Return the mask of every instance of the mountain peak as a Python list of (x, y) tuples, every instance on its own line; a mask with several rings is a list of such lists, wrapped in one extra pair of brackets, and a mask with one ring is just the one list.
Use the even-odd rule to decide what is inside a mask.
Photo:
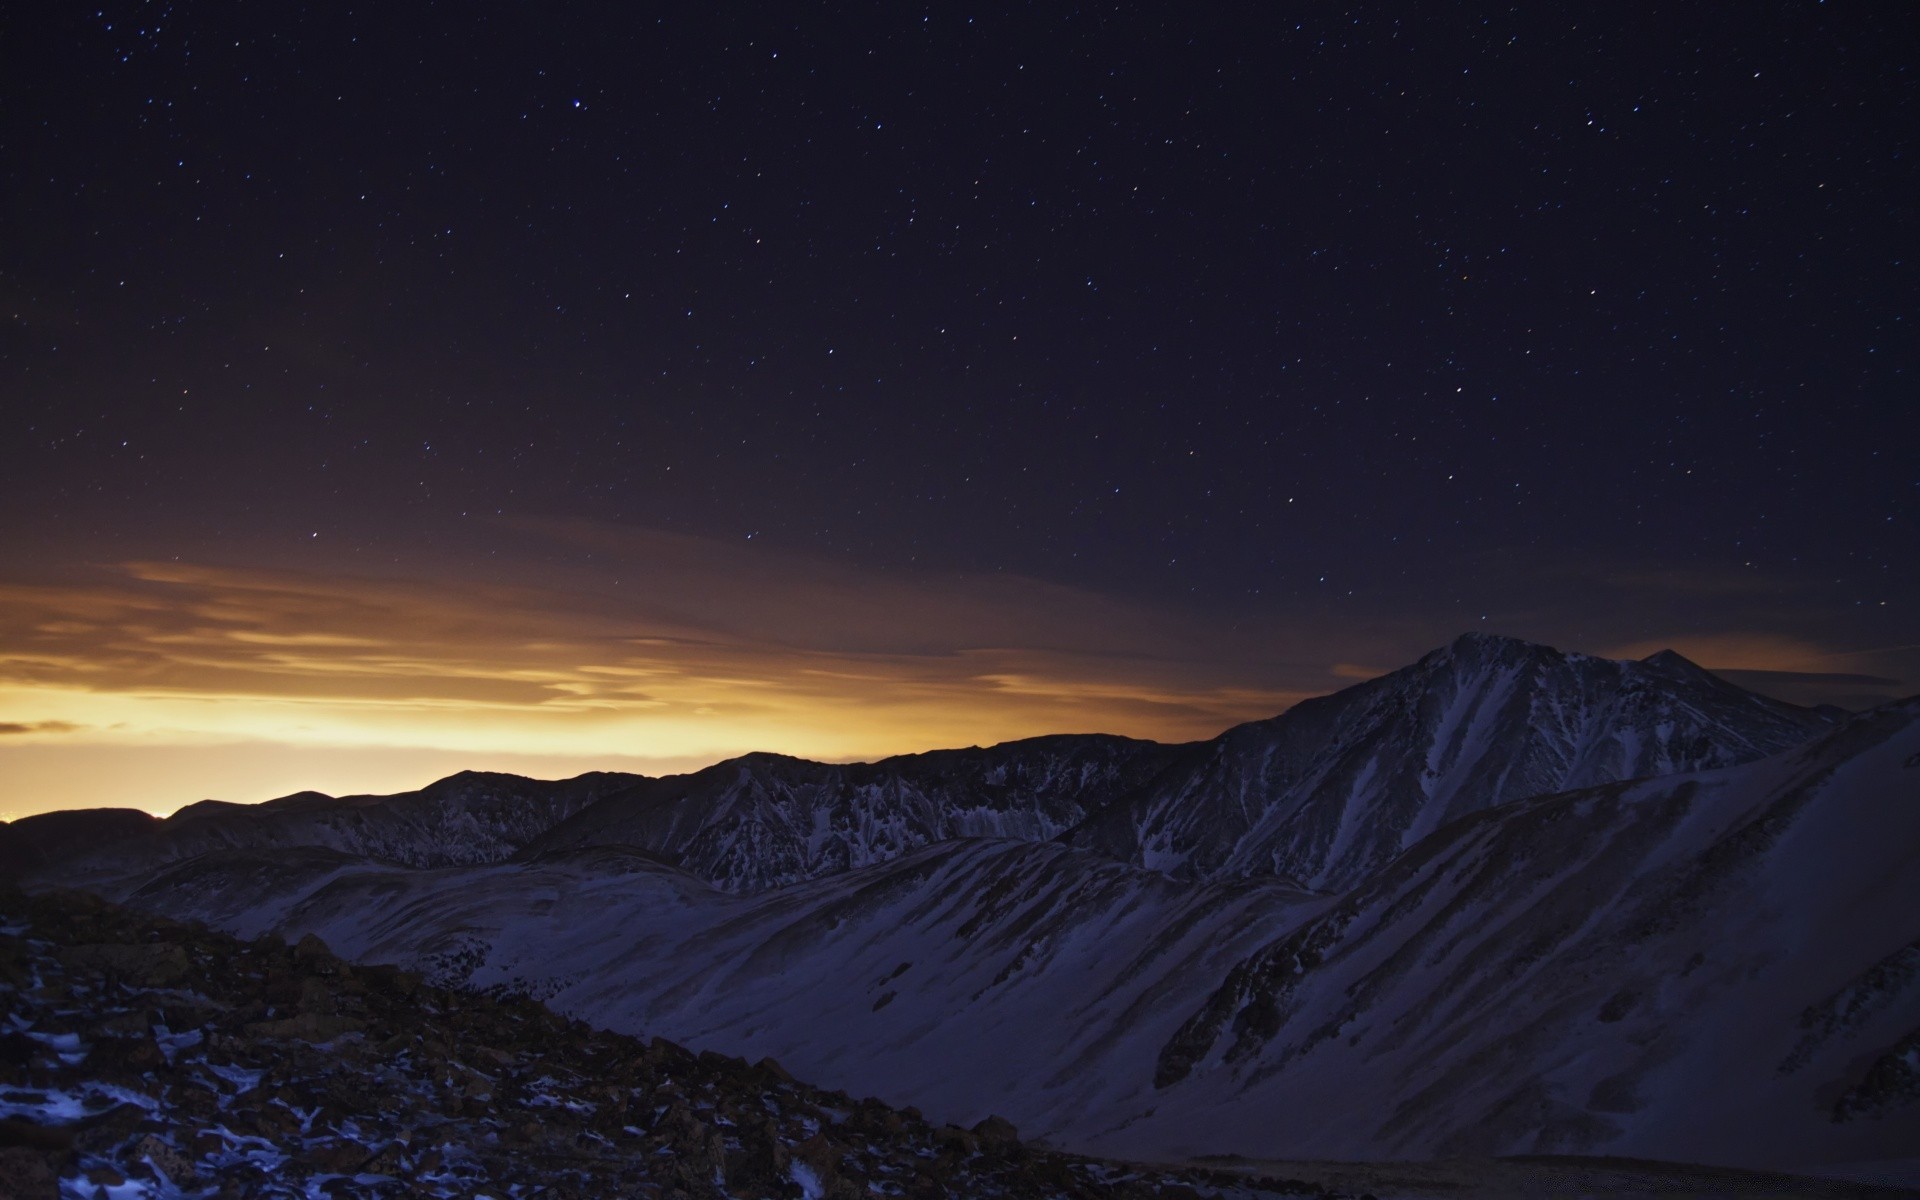
[(1683, 670), (1696, 672), (1705, 670), (1701, 666), (1670, 648), (1666, 648), (1638, 660), (1647, 666), (1670, 670)]
[(1460, 634), (1447, 644), (1426, 657), (1430, 659), (1489, 661), (1507, 661), (1543, 655), (1563, 656), (1563, 652), (1542, 644), (1498, 633), (1468, 631)]
[(1495, 632), (1467, 631), (1456, 636), (1444, 649), (1453, 654), (1471, 653), (1482, 656), (1507, 657), (1539, 655), (1543, 654), (1567, 658), (1582, 658), (1587, 656), (1532, 640)]
[(1478, 631), (1466, 631), (1461, 633), (1449, 644), (1449, 648), (1456, 649), (1475, 647), (1530, 647), (1536, 644), (1511, 636), (1497, 633)]

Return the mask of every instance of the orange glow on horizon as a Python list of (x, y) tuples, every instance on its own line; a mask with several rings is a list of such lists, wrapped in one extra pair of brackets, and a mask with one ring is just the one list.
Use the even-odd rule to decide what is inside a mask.
[[(1070, 731), (1101, 731), (1178, 741), (1209, 736), (1238, 721), (1272, 715), (1311, 692), (1233, 681), (1232, 648), (1214, 645), (1199, 665), (1140, 654), (1129, 647), (1191, 643), (1192, 634), (1159, 615), (1022, 579), (897, 581), (797, 560), (741, 562), (704, 543), (658, 536), (645, 547), (655, 580), (644, 593), (611, 597), (611, 586), (425, 582), (176, 563), (128, 563), (82, 585), (0, 584), (0, 752), (10, 780), (0, 817), (58, 808), (117, 804), (162, 813), (206, 796), (255, 801), (301, 788), (403, 790), (426, 783), (420, 772), (506, 762), (555, 776), (592, 769), (683, 770), (756, 749), (838, 761)], [(309, 772), (290, 788), (289, 763)], [(195, 753), (205, 785), (192, 786)]]
[[(888, 571), (653, 531), (585, 524), (516, 522), (492, 531), (507, 550), (480, 566), (415, 563), (411, 575), (377, 575), (320, 561), (295, 568), (136, 560), (72, 570), (52, 580), (0, 580), (0, 819), (68, 807), (127, 806), (163, 814), (206, 797), (251, 802), (310, 788), (335, 794), (407, 791), (463, 768), (557, 778), (599, 769), (658, 774), (686, 771), (753, 750), (839, 762), (1063, 732), (1106, 732), (1170, 741), (1197, 740), (1401, 665), (1459, 630), (1297, 605), (1289, 617), (1207, 618), (1007, 574), (963, 575)], [(1638, 657), (1670, 645), (1705, 665), (1826, 679), (1854, 698), (1898, 683), (1846, 671), (1890, 670), (1871, 654), (1836, 654), (1807, 638), (1726, 632), (1602, 644), (1608, 657)]]

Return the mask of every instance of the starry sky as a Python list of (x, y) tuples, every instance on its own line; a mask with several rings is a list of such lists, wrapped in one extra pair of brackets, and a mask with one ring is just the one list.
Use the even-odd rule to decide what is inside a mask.
[(399, 790), (466, 766), (558, 777), (594, 767), (675, 771), (755, 748), (841, 759), (1075, 729), (1192, 739), (1394, 667), (1470, 628), (1620, 657), (1672, 646), (1736, 681), (1796, 701), (1862, 707), (1920, 689), (1920, 422), (1914, 398), (1917, 16), (1885, 3), (1461, 5), (1083, 6), (114, 3), (10, 9), (0, 20), (0, 499), (0, 816), (89, 803), (168, 810), (206, 796), (253, 801), (296, 789)]

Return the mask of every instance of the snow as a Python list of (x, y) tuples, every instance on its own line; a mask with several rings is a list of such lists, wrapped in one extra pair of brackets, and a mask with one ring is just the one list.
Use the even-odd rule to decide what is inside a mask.
[(205, 1036), (200, 1029), (191, 1029), (176, 1033), (163, 1024), (152, 1027), (152, 1034), (166, 1061), (171, 1065), (180, 1051), (199, 1045)]
[(108, 1111), (122, 1104), (132, 1104), (150, 1111), (156, 1107), (151, 1098), (111, 1084), (89, 1083), (75, 1090), (0, 1086), (0, 1117), (24, 1117), (38, 1124), (49, 1125), (70, 1123)]
[(789, 1174), (794, 1184), (801, 1188), (804, 1200), (824, 1200), (825, 1189), (819, 1176), (809, 1165), (798, 1159), (792, 1159), (789, 1165)]
[[(140, 903), (230, 928), (318, 934), (348, 957), (410, 965), (440, 981), (528, 992), (573, 1017), (753, 1059), (766, 1055), (819, 1084), (918, 1106), (937, 1122), (1006, 1115), (1031, 1137), (1124, 1155), (1632, 1153), (1738, 1161), (1756, 1145), (1783, 1157), (1870, 1158), (1858, 1128), (1827, 1119), (1837, 1089), (1920, 1019), (1920, 989), (1891, 993), (1810, 1050), (1806, 1070), (1777, 1069), (1806, 1036), (1800, 1015), (1838, 995), (1914, 934), (1885, 915), (1920, 911), (1913, 727), (1792, 750), (1820, 721), (1657, 669), (1482, 639), (1165, 761), (1176, 765), (1081, 826), (1088, 798), (1126, 775), (1125, 753), (1097, 740), (886, 765), (831, 767), (761, 756), (574, 811), (525, 860), (432, 866), (263, 851), (141, 877)], [(1217, 1033), (1179, 1083), (1152, 1086), (1161, 1051), (1215, 1006)], [(1620, 777), (1657, 762), (1690, 773), (1629, 783)], [(596, 844), (622, 837), (681, 866)], [(1757, 747), (1783, 753), (1729, 768)], [(1313, 893), (1270, 876), (1311, 879)]]

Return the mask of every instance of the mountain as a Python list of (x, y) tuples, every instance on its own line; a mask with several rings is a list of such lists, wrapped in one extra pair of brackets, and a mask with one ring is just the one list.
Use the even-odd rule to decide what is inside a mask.
[(872, 763), (831, 765), (769, 754), (752, 754), (688, 775), (647, 781), (588, 807), (532, 842), (528, 853), (600, 845), (635, 846), (666, 858), (727, 891), (751, 892), (862, 867), (955, 838), (993, 837), (1045, 842), (1079, 825), (1089, 814), (1146, 783), (1186, 748), (1103, 735), (1058, 735), (974, 748), (899, 756)]
[(0, 871), (12, 878), (42, 869), (104, 846), (154, 836), (161, 821), (146, 813), (135, 809), (107, 808), (99, 809), (55, 811), (27, 816), (11, 822), (0, 822)]
[(1514, 800), (1609, 782), (1748, 762), (1799, 744), (1831, 724), (1833, 716), (1767, 699), (1733, 686), (1668, 650), (1639, 662), (1606, 660), (1501, 637), (1469, 634), (1394, 673), (1305, 702), (1270, 720), (1242, 725), (1192, 749), (1150, 785), (1096, 815), (1072, 835), (1076, 843), (1154, 869), (1202, 879), (1274, 873), (1320, 889), (1344, 890), (1452, 819)]
[(256, 809), (203, 805), (101, 850), (40, 868), (34, 886), (75, 881), (144, 909), (249, 934), (319, 935), (354, 960), (398, 962), (438, 983), (531, 997), (606, 1028), (670, 1036), (705, 1050), (775, 1056), (823, 1083), (921, 1106), (943, 1121), (1002, 1114), (1056, 1145), (1172, 1160), (1196, 1154), (1394, 1157), (1567, 1153), (1660, 1156), (1779, 1168), (1898, 1158), (1920, 1140), (1920, 802), (1920, 699), (1842, 718), (1754, 697), (1671, 654), (1617, 663), (1496, 638), (1465, 637), (1401, 670), (1190, 747), (1071, 736), (837, 766), (755, 754), (682, 777), (591, 776), (554, 785), (502, 776), (459, 776), (408, 796), (341, 800), (305, 794)]
[(1788, 1168), (1895, 1157), (1920, 1134), (1920, 923), (1920, 700), (1862, 715), (1804, 746), (1760, 762), (1528, 798), (1450, 822), (1345, 896), (1302, 892), (1278, 879), (1180, 880), (1059, 843), (955, 840), (856, 870), (750, 895), (729, 894), (656, 857), (610, 846), (558, 852), (512, 862), (421, 871), (326, 850), (228, 852), (170, 866), (128, 897), (133, 905), (246, 933), (317, 934), (354, 959), (398, 962), (438, 982), (534, 996), (572, 1017), (751, 1057), (770, 1054), (809, 1077), (966, 1123), (996, 1111), (1055, 1145), (1171, 1161), (1202, 1153), (1323, 1158), (1598, 1153)]
[(698, 1048), (776, 1058), (810, 1079), (968, 1122), (999, 1112), (1039, 1137), (1071, 1140), (1085, 1133), (1079, 1114), (1114, 1107), (1117, 1093), (1151, 1104), (1151, 1059), (1235, 961), (1330, 902), (1269, 879), (1193, 886), (1057, 844), (970, 839), (950, 841), (868, 867), (757, 895), (731, 896), (660, 860), (612, 847), (556, 852), (528, 862), (420, 871), (322, 850), (232, 852), (175, 865), (129, 897), (130, 904), (246, 934), (318, 935), (351, 959), (396, 962), (436, 982), (536, 996), (561, 1011), (611, 1029), (665, 1035)]
[(396, 1197), (546, 1196), (777, 1197), (783, 1200), (857, 1200), (874, 1195), (1001, 1197), (1188, 1197), (1209, 1200), (1322, 1195), (1318, 1187), (1199, 1168), (1153, 1169), (1067, 1156), (1025, 1143), (1003, 1117), (967, 1129), (931, 1125), (919, 1113), (808, 1086), (769, 1059), (756, 1063), (586, 1028), (536, 1004), (438, 989), (401, 970), (343, 962), (318, 940), (249, 942), (105, 907), (69, 893), (33, 898), (0, 889), (0, 999), (8, 1015), (0, 1061), (0, 1195), (16, 1200), (68, 1197)]
[[(57, 841), (58, 854), (21, 845), (21, 869), (38, 870), (46, 881), (113, 892), (165, 865), (219, 850), (319, 847), (414, 867), (492, 863), (564, 849), (614, 845), (647, 851), (729, 891), (750, 892), (851, 869), (954, 838), (988, 836), (1046, 842), (1154, 776), (1186, 748), (1106, 735), (1057, 735), (976, 748), (898, 756), (873, 763), (825, 764), (771, 754), (749, 754), (690, 774), (660, 778), (601, 772), (553, 782), (495, 773), (463, 772), (408, 794), (336, 798), (308, 791), (255, 806), (203, 801), (157, 823), (136, 813), (151, 826), (103, 844), (70, 837)], [(58, 821), (99, 826), (107, 817), (59, 813)]]
[(255, 806), (207, 801), (187, 807), (137, 836), (117, 837), (105, 845), (52, 859), (40, 872), (46, 882), (114, 890), (118, 881), (139, 877), (167, 863), (234, 848), (325, 847), (417, 867), (502, 861), (575, 811), (605, 795), (631, 786), (642, 777), (597, 772), (551, 783), (496, 773), (460, 772), (411, 794), (336, 798), (308, 791)]
[(1599, 1153), (1778, 1166), (1909, 1158), (1920, 1140), (1920, 698), (1863, 713), (1806, 746), (1758, 763), (1536, 797), (1464, 817), (1432, 835), (1341, 900), (1240, 962), (1158, 1055), (1153, 1116), (1088, 1144), (1122, 1146), (1149, 1137), (1169, 1152), (1236, 1151), (1370, 1157)]
[(1063, 735), (851, 764), (824, 764), (772, 754), (750, 754), (686, 775), (659, 778), (602, 772), (553, 783), (466, 771), (411, 794), (337, 799), (309, 792), (254, 807), (207, 802), (181, 811), (155, 831), (62, 860), (60, 882), (112, 888), (167, 863), (221, 848), (320, 846), (419, 867), (495, 862), (562, 849), (614, 845), (643, 849), (729, 891), (748, 893), (854, 869), (957, 837), (1061, 838), (1103, 855), (1183, 877), (1220, 879), (1274, 874), (1320, 890), (1342, 891), (1449, 819), (1525, 796), (1630, 778), (1746, 762), (1799, 743), (1836, 719), (1742, 691), (1668, 651), (1638, 663), (1597, 659), (1503, 638), (1469, 635), (1403, 669), (1193, 745), (1171, 746), (1105, 735)]

